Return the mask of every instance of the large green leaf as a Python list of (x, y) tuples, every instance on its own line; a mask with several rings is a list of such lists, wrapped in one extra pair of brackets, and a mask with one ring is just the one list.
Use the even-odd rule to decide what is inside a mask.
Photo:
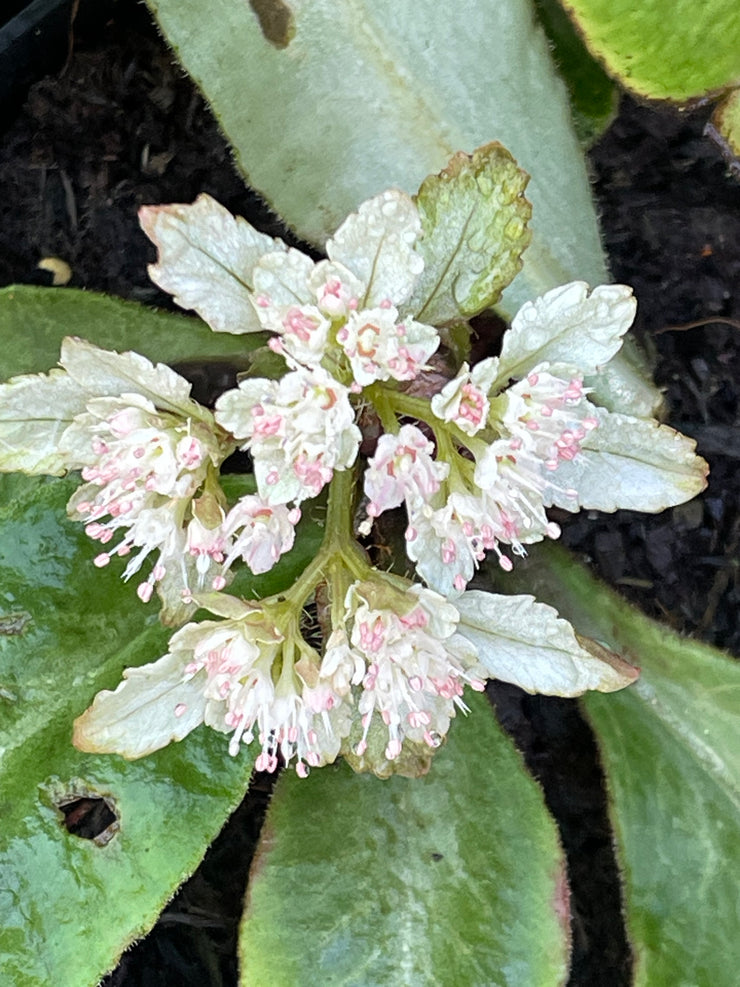
[(170, 363), (181, 361), (245, 357), (250, 350), (264, 343), (264, 335), (238, 336), (214, 333), (199, 319), (183, 315), (165, 313), (136, 303), (77, 289), (44, 288), (16, 285), (0, 289), (0, 381), (21, 373), (44, 372), (57, 364), (62, 339), (66, 336), (79, 336), (101, 347), (119, 351), (134, 350), (157, 362)]
[(631, 0), (563, 0), (563, 5), (573, 18), (591, 51), (624, 86), (646, 97), (671, 99), (682, 101), (712, 93), (740, 80), (740, 14), (736, 0), (652, 0), (638, 4)]
[(534, 0), (539, 18), (552, 44), (552, 55), (569, 92), (575, 130), (583, 145), (589, 146), (601, 135), (616, 114), (618, 99), (616, 87), (585, 47), (581, 38), (558, 0)]
[(241, 938), (242, 983), (251, 987), (300, 987), (306, 985), (466, 984), (549, 987), (563, 983), (567, 975), (567, 898), (563, 859), (553, 824), (544, 807), (541, 792), (526, 773), (516, 752), (497, 726), (483, 697), (472, 695), (470, 715), (453, 721), (447, 746), (435, 756), (430, 773), (422, 779), (393, 778), (382, 781), (370, 775), (354, 775), (345, 764), (316, 771), (305, 781), (288, 772), (279, 779), (253, 868)]
[[(0, 512), (0, 629), (0, 926), (3, 930), (0, 957), (0, 981), (16, 987), (95, 984), (132, 940), (145, 933), (180, 883), (194, 870), (205, 850), (247, 788), (251, 765), (250, 756), (228, 757), (224, 738), (202, 727), (184, 741), (135, 764), (113, 757), (82, 755), (71, 746), (72, 722), (99, 689), (115, 687), (123, 667), (153, 660), (165, 651), (168, 634), (135, 596), (133, 586), (122, 584), (115, 567), (98, 571), (91, 563), (91, 547), (81, 528), (66, 521), (64, 506), (74, 482), (37, 483), (37, 491)], [(67, 832), (59, 805), (78, 796), (105, 797), (112, 806), (121, 827), (105, 847)]]
[[(511, 312), (527, 299), (576, 276), (598, 284), (605, 279), (605, 266), (583, 158), (571, 126), (566, 90), (553, 69), (546, 40), (528, 0), (459, 0), (453, 9), (430, 0), (399, 4), (396, 0), (314, 0), (296, 3), (211, 0), (206, 18), (200, 0), (147, 0), (178, 57), (205, 94), (233, 145), (241, 170), (290, 226), (311, 242), (321, 244), (361, 201), (394, 184), (413, 194), (427, 175), (441, 170), (456, 151), (469, 152), (493, 139), (502, 142), (532, 177), (527, 194), (534, 206), (533, 243), (524, 258), (524, 270), (504, 296)], [(269, 26), (267, 12), (287, 11), (283, 29)]]
[(679, 636), (642, 615), (550, 545), (534, 559), (524, 577), (541, 598), (554, 605), (583, 632), (604, 641), (642, 668), (640, 680), (623, 692), (603, 697), (592, 693), (583, 700), (602, 754), (625, 889), (625, 917), (635, 956), (635, 983), (641, 987), (664, 985), (734, 987), (740, 965), (740, 940), (737, 935), (738, 897), (736, 864), (740, 851), (740, 664), (717, 650)]
[[(311, 0), (287, 4), (280, 0), (211, 0), (206, 18), (200, 0), (146, 0), (176, 54), (206, 96), (234, 149), (236, 160), (249, 182), (299, 235), (319, 246), (362, 201), (394, 184), (413, 194), (427, 175), (439, 172), (457, 151), (471, 152), (493, 140), (500, 141), (531, 176), (526, 195), (533, 205), (532, 241), (523, 258), (523, 268), (498, 303), (502, 314), (511, 317), (522, 303), (557, 285), (581, 278), (596, 286), (608, 278), (584, 160), (572, 126), (567, 93), (552, 64), (547, 40), (536, 19), (532, 0), (459, 0), (452, 9), (433, 0), (399, 3), (395, 0)], [(649, 416), (661, 399), (647, 378), (642, 360), (629, 347), (610, 364), (609, 375), (593, 385), (602, 402), (613, 408)]]

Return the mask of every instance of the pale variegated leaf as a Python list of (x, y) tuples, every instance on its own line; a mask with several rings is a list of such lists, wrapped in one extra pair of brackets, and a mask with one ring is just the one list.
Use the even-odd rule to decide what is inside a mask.
[(250, 606), (242, 600), (222, 592), (204, 592), (193, 593), (192, 599), (197, 606), (207, 610), (211, 613), (220, 617), (235, 620), (243, 619), (254, 612), (254, 606)]
[[(606, 270), (583, 155), (574, 136), (565, 88), (556, 74), (545, 35), (538, 26), (530, 0), (457, 0), (452, 17), (446, 5), (430, 1), (354, 0), (351, 5), (325, 0), (277, 5), (247, 3), (243, 0), (210, 0), (207, 31), (193, 28), (202, 21), (202, 0), (146, 0), (167, 39), (206, 96), (234, 150), (236, 163), (284, 221), (308, 242), (320, 247), (356, 205), (391, 184), (413, 194), (428, 174), (438, 172), (458, 150), (470, 152), (495, 136), (532, 178), (526, 194), (533, 204), (533, 240), (523, 257), (523, 268), (499, 301), (500, 311), (509, 319), (524, 302), (576, 277), (597, 285), (606, 280)], [(624, 351), (615, 356), (608, 381), (598, 381), (600, 402), (630, 413), (652, 415), (661, 400), (633, 349), (631, 367)], [(270, 15), (275, 9), (289, 15), (290, 28), (277, 46), (254, 13), (258, 6)], [(629, 379), (627, 395), (621, 377), (623, 367)]]
[(211, 413), (190, 398), (191, 384), (164, 364), (154, 364), (136, 352), (119, 353), (101, 349), (86, 341), (73, 337), (67, 337), (62, 344), (60, 364), (76, 382), (78, 387), (85, 388), (90, 396), (118, 396), (128, 393), (140, 394), (155, 404), (158, 409), (209, 422), (214, 421)]
[(425, 263), (424, 271), (416, 286), (409, 308), (418, 318), (436, 325), (461, 317), (469, 317), (496, 303), (522, 266), (521, 257), (531, 238), (527, 225), (533, 210), (523, 194), (529, 177), (519, 168), (509, 152), (498, 143), (490, 143), (469, 154), (457, 153), (441, 173), (427, 177), (421, 185), (416, 199), (422, 222), (423, 236), (417, 248)]
[(182, 204), (143, 207), (139, 214), (142, 229), (158, 248), (158, 263), (148, 266), (150, 277), (162, 289), (173, 295), (175, 302), (184, 308), (195, 310), (216, 332), (245, 333), (258, 331), (262, 328), (250, 299), (253, 268), (263, 254), (287, 249), (283, 242), (258, 232), (241, 217), (236, 217), (207, 194), (201, 194), (192, 205)]
[(602, 654), (597, 656), (595, 647), (590, 651), (581, 646), (571, 625), (559, 616), (557, 611), (527, 595), (506, 596), (474, 590), (465, 593), (454, 603), (461, 616), (457, 631), (476, 647), (479, 659), (492, 678), (516, 684), (528, 692), (564, 696), (577, 696), (589, 690), (609, 692), (623, 688), (636, 678), (637, 671), (613, 656), (607, 662)]
[(68, 456), (59, 451), (60, 437), (75, 416), (83, 411), (88, 395), (79, 383), (73, 380), (63, 370), (53, 370), (48, 374), (19, 375), (0, 387), (0, 470), (8, 472), (17, 471), (42, 474), (63, 475), (68, 467)]
[(89, 753), (116, 753), (133, 760), (149, 754), (185, 737), (203, 721), (206, 702), (204, 697), (205, 673), (196, 675), (188, 681), (183, 680), (184, 671), (182, 654), (167, 654), (155, 662), (143, 666), (125, 669), (122, 681), (114, 691), (105, 690), (98, 693), (93, 703), (74, 723), (73, 743), (79, 750)]
[(330, 259), (347, 267), (365, 285), (366, 293), (361, 302), (362, 307), (373, 308), (389, 298), (397, 307), (407, 300), (423, 267), (423, 260), (413, 248), (422, 229), (419, 214), (410, 196), (397, 189), (390, 189), (362, 203), (356, 212), (349, 215), (325, 246)]
[(593, 374), (616, 354), (622, 344), (622, 337), (634, 320), (636, 304), (630, 287), (623, 285), (604, 285), (594, 288), (590, 295), (588, 285), (580, 280), (551, 290), (541, 297), (526, 303), (517, 313), (503, 339), (498, 381), (504, 383), (510, 378), (521, 379), (536, 366), (544, 362), (569, 365), (579, 369), (584, 375)]
[(308, 287), (308, 281), (314, 267), (313, 261), (301, 251), (292, 248), (286, 252), (271, 252), (259, 260), (253, 271), (253, 282), (255, 292), (266, 296), (271, 306), (302, 305), (316, 301)]
[(546, 491), (546, 504), (575, 509), (574, 499), (566, 494), (576, 491), (578, 507), (611, 512), (621, 508), (653, 513), (684, 502), (701, 492), (706, 485), (707, 463), (695, 453), (696, 442), (669, 427), (649, 419), (639, 419), (593, 407), (593, 415), (598, 421), (598, 427), (589, 432), (583, 443), (581, 453), (571, 462), (562, 461), (552, 476), (553, 487)]

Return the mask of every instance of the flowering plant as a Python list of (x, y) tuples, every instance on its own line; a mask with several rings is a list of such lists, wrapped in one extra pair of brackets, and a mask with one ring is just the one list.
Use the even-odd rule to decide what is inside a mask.
[[(145, 604), (158, 589), (166, 622), (181, 624), (198, 607), (221, 619), (189, 623), (174, 634), (167, 654), (152, 664), (128, 670), (115, 692), (103, 691), (75, 725), (75, 743), (80, 749), (139, 757), (185, 736), (202, 723), (230, 735), (230, 754), (254, 742), (262, 771), (293, 761), (301, 776), (343, 754), (359, 771), (425, 773), (469, 687), (481, 691), (487, 678), (503, 679), (535, 692), (573, 696), (589, 689), (612, 691), (632, 682), (637, 671), (577, 635), (552, 609), (526, 596), (500, 595), (466, 588), (489, 551), (507, 573), (529, 544), (560, 534), (547, 508), (612, 510), (624, 506), (655, 511), (690, 498), (704, 486), (706, 469), (690, 440), (652, 420), (616, 413), (591, 402), (588, 384), (615, 355), (635, 314), (631, 289), (573, 282), (523, 306), (502, 338), (499, 355), (457, 365), (449, 345), (451, 320), (467, 354), (468, 318), (492, 302), (515, 271), (526, 241), (525, 177), (499, 145), (489, 145), (470, 156), (458, 155), (442, 175), (428, 178), (415, 199), (393, 188), (366, 202), (339, 227), (320, 262), (259, 233), (204, 194), (194, 204), (143, 208), (140, 223), (160, 252), (151, 278), (220, 333), (269, 332), (268, 347), (282, 365), (275, 378), (247, 375), (218, 398), (213, 412), (194, 401), (183, 377), (134, 353), (117, 354), (72, 337), (63, 343), (59, 371), (14, 379), (0, 390), (4, 410), (2, 468), (54, 473), (80, 469), (84, 483), (71, 497), (67, 510), (104, 549), (93, 561), (100, 567), (125, 557), (124, 579), (149, 571), (136, 590)], [(327, 489), (324, 539), (318, 553), (288, 590), (255, 602), (223, 593), (238, 559), (254, 574), (269, 571), (294, 544), (302, 510)], [(377, 569), (357, 539), (372, 535), (375, 518), (405, 504), (407, 554), (425, 585)], [(483, 266), (470, 278), (466, 252), (455, 248), (451, 231), (472, 219), (482, 228), (494, 227)], [(257, 489), (230, 503), (219, 477), (237, 447), (250, 454)], [(354, 471), (361, 460), (366, 504), (354, 517)], [(309, 643), (304, 626), (307, 613), (315, 612), (319, 638)], [(482, 174), (506, 193), (485, 196), (480, 190)]]
[[(454, 16), (434, 3), (212, 0), (207, 19), (198, 0), (147, 0), (163, 31), (209, 101), (247, 181), (315, 252), (309, 256), (259, 232), (203, 195), (191, 205), (146, 207), (141, 222), (159, 249), (154, 280), (204, 319), (160, 313), (88, 291), (0, 290), (1, 376), (21, 375), (0, 390), (0, 597), (0, 704), (2, 973), (9, 984), (94, 983), (167, 907), (164, 925), (204, 920), (172, 897), (237, 805), (214, 854), (224, 870), (245, 865), (244, 820), (260, 827), (259, 806), (270, 792), (239, 932), (243, 984), (339, 982), (560, 984), (583, 969), (580, 938), (602, 974), (603, 946), (584, 919), (592, 891), (577, 880), (614, 842), (617, 870), (610, 890), (622, 973), (633, 951), (635, 982), (726, 981), (735, 936), (737, 891), (728, 867), (737, 847), (737, 668), (722, 656), (641, 617), (555, 545), (569, 512), (627, 508), (656, 512), (701, 490), (706, 468), (687, 439), (658, 424), (661, 400), (626, 334), (636, 305), (627, 286), (611, 284), (582, 152), (614, 112), (614, 89), (592, 59), (562, 35), (552, 3), (460, 1)], [(554, 695), (579, 695), (598, 747), (611, 826), (570, 828), (551, 790), (543, 800), (538, 718), (562, 728), (569, 775), (591, 757), (574, 703), (532, 700), (505, 686), (478, 691), (489, 677)], [(634, 38), (675, 37), (688, 21), (663, 1), (644, 10), (625, 9), (608, 24), (634, 83)], [(177, 179), (179, 149), (158, 194), (155, 176), (172, 154), (130, 153), (140, 132), (121, 143), (130, 167), (148, 176), (141, 202), (191, 198), (219, 177)], [(693, 93), (718, 90), (737, 70), (716, 56), (731, 19), (728, 6), (705, 33), (710, 73)], [(230, 361), (225, 383), (209, 398), (188, 385), (214, 357)], [(459, 148), (471, 149), (493, 136), (512, 149), (530, 184), (505, 151), (490, 144), (418, 184)], [(567, 5), (607, 63), (614, 60), (591, 30), (585, 2)], [(69, 215), (86, 193), (60, 166)], [(646, 55), (651, 71), (671, 74), (671, 62)], [(156, 70), (151, 105), (167, 104)], [(539, 737), (516, 735), (506, 711)], [(194, 96), (186, 117), (199, 127)], [(254, 765), (270, 773), (250, 783)]]

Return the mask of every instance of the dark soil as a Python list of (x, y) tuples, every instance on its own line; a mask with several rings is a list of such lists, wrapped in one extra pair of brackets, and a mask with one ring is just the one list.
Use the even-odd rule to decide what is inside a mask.
[[(567, 521), (563, 540), (604, 578), (649, 613), (679, 629), (740, 654), (738, 543), (740, 539), (738, 396), (740, 337), (738, 327), (716, 321), (695, 329), (674, 328), (701, 319), (740, 318), (740, 187), (728, 174), (718, 149), (702, 134), (708, 109), (685, 112), (636, 105), (625, 98), (618, 118), (590, 155), (595, 187), (614, 278), (634, 285), (640, 305), (636, 330), (654, 360), (656, 380), (665, 388), (669, 421), (696, 439), (713, 468), (709, 487), (703, 498), (654, 517), (628, 512), (605, 516), (590, 511)], [(37, 83), (3, 137), (0, 149), (0, 285), (16, 282), (49, 283), (36, 264), (46, 256), (62, 257), (72, 268), (71, 284), (170, 308), (170, 301), (146, 277), (152, 249), (137, 227), (136, 210), (143, 203), (190, 201), (203, 190), (272, 235), (285, 232), (232, 168), (230, 154), (200, 96), (172, 63), (142, 7), (120, 0), (109, 23), (75, 33), (73, 55), (62, 74)], [(573, 892), (574, 964), (570, 987), (619, 987), (628, 983), (631, 961), (620, 912), (620, 894), (595, 744), (575, 702), (527, 696), (511, 686), (492, 689), (496, 710), (542, 784), (566, 846)], [(269, 798), (270, 779), (257, 779), (247, 799), (232, 817), (202, 865), (169, 906), (152, 934), (126, 954), (106, 985), (227, 985), (236, 984), (235, 936), (249, 862)]]

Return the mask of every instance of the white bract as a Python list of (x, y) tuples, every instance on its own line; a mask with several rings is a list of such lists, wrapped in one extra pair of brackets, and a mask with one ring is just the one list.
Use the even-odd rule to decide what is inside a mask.
[(379, 773), (399, 758), (408, 742), (432, 751), (441, 745), (458, 710), (465, 713), (464, 687), (481, 691), (488, 676), (515, 683), (527, 690), (575, 696), (587, 689), (614, 691), (634, 680), (637, 671), (615, 657), (591, 653), (553, 609), (529, 598), (467, 591), (453, 605), (434, 591), (368, 570), (366, 579), (352, 582), (346, 593), (342, 613), (328, 639), (322, 659), (303, 639), (293, 617), (268, 602), (250, 604), (219, 593), (198, 599), (226, 619), (188, 624), (172, 636), (168, 653), (150, 665), (126, 670), (118, 689), (99, 693), (91, 707), (75, 722), (75, 743), (81, 750), (137, 758), (182, 738), (202, 723), (230, 735), (229, 752), (235, 756), (242, 745), (257, 746), (256, 769), (274, 771), (280, 757), (304, 777), (310, 768), (331, 762), (342, 752), (354, 754)]
[[(195, 309), (214, 328), (246, 333), (260, 327), (277, 335), (272, 346), (306, 367), (324, 367), (343, 376), (348, 369), (356, 385), (362, 387), (377, 381), (414, 379), (440, 344), (436, 328), (415, 321), (405, 305), (411, 297), (425, 263), (414, 248), (421, 231), (420, 216), (410, 196), (392, 188), (365, 202), (341, 226), (325, 247), (329, 259), (315, 263), (303, 253), (255, 233), (247, 224), (235, 220), (217, 203), (204, 194), (191, 206), (149, 207), (140, 211), (141, 226), (159, 249), (159, 262), (149, 270), (155, 281), (185, 307)], [(224, 246), (220, 238), (227, 228), (233, 252), (223, 264)], [(229, 283), (218, 305), (213, 302), (214, 287), (219, 288), (225, 278)], [(208, 283), (214, 268), (219, 268), (215, 283)]]

